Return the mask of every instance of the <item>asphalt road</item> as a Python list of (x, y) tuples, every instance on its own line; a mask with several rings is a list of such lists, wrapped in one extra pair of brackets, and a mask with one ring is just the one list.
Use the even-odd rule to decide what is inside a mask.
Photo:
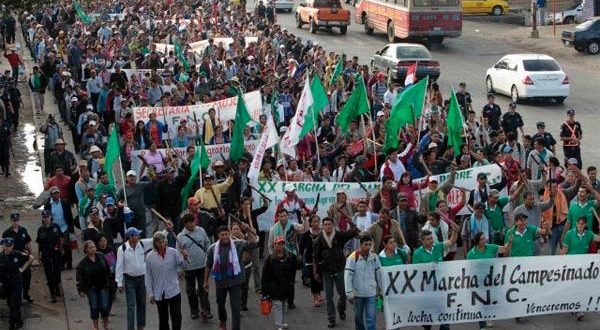
[[(558, 38), (555, 42), (555, 49), (549, 51), (547, 41), (544, 45), (540, 40), (530, 39), (515, 34), (516, 26), (494, 23), (464, 21), (462, 37), (456, 38), (447, 38), (441, 47), (430, 50), (434, 58), (440, 62), (442, 72), (439, 81), (443, 96), (448, 99), (450, 87), (458, 88), (458, 84), (463, 81), (467, 83), (467, 90), (472, 94), (474, 110), (479, 111), (486, 102), (485, 79), (486, 70), (499, 60), (503, 55), (513, 53), (525, 53), (550, 52), (569, 76), (571, 85), (571, 94), (563, 105), (534, 102), (519, 105), (517, 110), (522, 116), (525, 123), (525, 132), (536, 133), (535, 123), (540, 120), (545, 120), (547, 130), (557, 138), (560, 126), (565, 118), (565, 111), (570, 108), (576, 109), (576, 120), (581, 122), (584, 134), (582, 149), (584, 165), (592, 164), (597, 165), (600, 159), (600, 136), (594, 134), (596, 122), (597, 96), (600, 92), (600, 78), (598, 77), (600, 57), (577, 53), (571, 49), (563, 49)], [(375, 51), (382, 49), (388, 42), (384, 33), (379, 33), (369, 36), (364, 33), (362, 25), (354, 23), (353, 19), (346, 36), (339, 35), (339, 29), (333, 28), (332, 31), (320, 30), (315, 34), (310, 34), (306, 25), (301, 29), (295, 28), (294, 15), (285, 13), (277, 16), (278, 22), (291, 33), (306, 39), (316, 41), (328, 51), (342, 52), (350, 56), (358, 56), (360, 64), (368, 64)], [(508, 108), (509, 97), (497, 96), (496, 101), (505, 112)]]

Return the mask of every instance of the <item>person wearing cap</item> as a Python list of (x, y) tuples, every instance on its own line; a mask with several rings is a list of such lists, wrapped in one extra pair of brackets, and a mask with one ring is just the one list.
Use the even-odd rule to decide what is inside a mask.
[[(301, 223), (302, 216), (301, 214), (302, 212), (311, 213), (316, 213), (316, 208), (311, 211), (306, 205), (304, 201), (296, 195), (296, 188), (293, 184), (289, 183), (284, 186), (285, 197), (277, 204), (276, 209), (276, 214), (278, 214), (281, 209), (285, 209), (287, 211), (289, 220), (293, 223), (297, 224)], [(279, 221), (277, 215), (275, 218), (275, 222)]]
[(61, 166), (63, 168), (65, 175), (70, 176), (76, 171), (77, 163), (73, 153), (65, 149), (66, 142), (62, 138), (58, 138), (55, 142), (55, 150), (51, 152), (48, 158), (48, 168), (45, 169), (48, 177), (53, 172), (57, 166)]
[(503, 159), (500, 164), (502, 168), (506, 182), (506, 187), (512, 187), (513, 183), (518, 180), (521, 172), (521, 165), (520, 161), (514, 158), (514, 153), (513, 148), (509, 145), (505, 145), (502, 151)]
[(148, 236), (152, 234), (145, 231), (148, 225), (146, 213), (146, 205), (144, 197), (146, 191), (148, 187), (152, 187), (153, 182), (151, 181), (137, 182), (137, 173), (133, 170), (126, 171), (125, 185), (119, 192), (117, 198), (118, 201), (122, 201), (127, 200), (127, 205), (134, 214), (133, 219), (130, 225), (144, 231), (144, 236)]
[(519, 212), (515, 209), (514, 217), (515, 225), (510, 227), (505, 234), (505, 243), (509, 243), (508, 242), (512, 236), (512, 244), (509, 256), (512, 257), (524, 257), (536, 255), (536, 242), (538, 241), (538, 237), (542, 235), (547, 235), (551, 232), (545, 227), (540, 228), (536, 225), (528, 224), (528, 214)]
[[(172, 221), (175, 232), (180, 232), (182, 227), (179, 217), (181, 212), (181, 192), (187, 181), (185, 174), (177, 175), (177, 170), (171, 166), (167, 166), (164, 171), (165, 174), (163, 179), (159, 181), (156, 187), (157, 197), (156, 210), (161, 214)], [(159, 223), (158, 220), (152, 224), (154, 226), (152, 232), (158, 230)]]
[(89, 223), (88, 221), (88, 217), (90, 213), (92, 208), (94, 208), (98, 201), (95, 196), (95, 186), (92, 182), (86, 186), (85, 190), (85, 194), (80, 200), (78, 207), (79, 223), (78, 228), (82, 230), (86, 229)]
[(538, 121), (536, 124), (537, 132), (531, 137), (534, 141), (539, 138), (543, 139), (544, 141), (544, 145), (554, 154), (556, 153), (555, 148), (556, 143), (557, 143), (555, 139), (551, 133), (545, 131), (546, 125), (543, 121)]
[(461, 82), (460, 84), (459, 82), (459, 89), (456, 93), (456, 97), (459, 104), (461, 108), (461, 110), (463, 114), (463, 118), (467, 118), (467, 112), (473, 110), (472, 105), (472, 99), (470, 94), (466, 89), (466, 84), (465, 82)]
[(65, 174), (65, 170), (61, 165), (57, 165), (54, 170), (54, 175), (47, 180), (44, 187), (46, 191), (53, 187), (58, 187), (60, 190), (60, 197), (65, 201), (71, 201), (71, 197), (72, 184), (71, 177)]
[[(12, 238), (14, 241), (14, 250), (27, 254), (31, 254), (32, 251), (30, 241), (31, 243), (31, 238), (26, 228), (20, 225), (20, 217), (19, 213), (11, 213), (10, 217), (11, 221), (11, 226), (2, 233), (2, 238)], [(29, 292), (31, 280), (31, 271), (32, 270), (28, 269), (22, 273), (23, 281), (23, 299), (29, 302), (29, 303), (33, 303), (33, 299), (30, 297)]]
[(60, 228), (57, 224), (53, 223), (51, 213), (50, 211), (45, 210), (41, 212), (42, 221), (42, 225), (38, 228), (36, 242), (38, 245), (38, 258), (42, 263), (51, 299), (51, 303), (56, 303), (56, 297), (60, 295), (61, 272), (63, 261), (61, 251), (64, 235)]
[(470, 245), (473, 237), (476, 233), (481, 232), (483, 233), (486, 239), (487, 243), (492, 243), (492, 229), (491, 225), (489, 221), (485, 215), (485, 206), (484, 202), (478, 202), (473, 205), (473, 211), (469, 218), (464, 221), (462, 226), (461, 235), (463, 242), (463, 251), (465, 256), (472, 246)]
[(58, 225), (64, 237), (62, 244), (63, 261), (68, 271), (72, 268), (72, 254), (70, 242), (71, 242), (71, 237), (74, 233), (74, 220), (71, 209), (70, 203), (60, 197), (60, 188), (54, 186), (49, 189), (50, 194), (50, 198), (44, 206), (44, 210), (50, 211), (54, 223)]
[(55, 149), (55, 144), (57, 140), (63, 138), (63, 133), (61, 127), (56, 122), (54, 117), (51, 113), (47, 118), (45, 122), (40, 126), (39, 131), (44, 134), (44, 168), (46, 176), (49, 176), (51, 171), (50, 162), (49, 164), (51, 154)]
[(504, 113), (502, 116), (500, 124), (505, 133), (514, 132), (516, 137), (518, 138), (518, 131), (520, 131), (521, 135), (525, 134), (523, 129), (524, 123), (522, 119), (520, 113), (516, 112), (517, 104), (512, 101), (509, 105), (509, 111)]
[(3, 250), (0, 254), (0, 278), (0, 282), (3, 286), (6, 293), (7, 303), (10, 309), (9, 314), (9, 330), (18, 329), (23, 328), (23, 321), (21, 315), (21, 311), (23, 288), (23, 282), (22, 275), (32, 263), (34, 259), (32, 255), (14, 249), (14, 241), (11, 237), (2, 239)]
[(124, 290), (126, 295), (127, 315), (127, 330), (133, 330), (142, 329), (146, 326), (146, 288), (145, 284), (146, 264), (146, 251), (152, 250), (152, 238), (140, 239), (141, 231), (134, 227), (129, 227), (125, 233), (126, 242), (121, 245), (117, 250), (117, 259), (115, 273), (115, 279), (118, 289), (122, 293)]
[(110, 224), (105, 223), (103, 218), (101, 218), (99, 209), (96, 207), (91, 207), (88, 215), (87, 220), (88, 226), (82, 229), (82, 236), (84, 241), (90, 240), (97, 244), (99, 239), (102, 234), (106, 236), (109, 240), (109, 244), (112, 245), (113, 241), (113, 232)]
[(280, 236), (273, 241), (273, 252), (267, 258), (264, 263), (262, 270), (263, 275), (262, 282), (262, 299), (267, 299), (273, 301), (273, 312), (276, 328), (287, 328), (288, 326), (285, 320), (286, 308), (286, 304), (291, 294), (290, 289), (294, 284), (296, 269), (300, 268), (297, 257), (285, 250), (286, 242), (284, 238)]
[(212, 214), (217, 220), (224, 220), (225, 215), (225, 211), (223, 207), (223, 198), (225, 194), (234, 182), (234, 178), (233, 173), (230, 173), (226, 180), (221, 183), (214, 183), (214, 176), (208, 174), (204, 174), (203, 183), (203, 187), (197, 190), (194, 195), (197, 200), (202, 201), (202, 209)]
[(469, 192), (468, 204), (472, 209), (475, 204), (480, 202), (483, 203), (487, 202), (489, 193), (490, 190), (494, 189), (500, 191), (506, 186), (506, 178), (503, 176), (501, 181), (497, 183), (493, 184), (488, 184), (487, 174), (482, 172), (477, 174), (477, 187)]
[(225, 307), (227, 296), (229, 294), (232, 323), (232, 329), (237, 330), (241, 329), (241, 286), (246, 277), (242, 257), (243, 253), (251, 249), (257, 248), (257, 238), (250, 230), (248, 233), (249, 240), (233, 240), (230, 235), (230, 230), (225, 226), (220, 226), (217, 230), (218, 240), (208, 247), (206, 269), (211, 271), (204, 272), (204, 282), (203, 286), (205, 291), (209, 291), (209, 277), (214, 280), (218, 309), (219, 329), (225, 330), (227, 321), (227, 311)]
[(419, 205), (419, 213), (423, 216), (427, 216), (430, 212), (434, 212), (437, 204), (439, 200), (446, 200), (446, 196), (454, 186), (456, 171), (456, 167), (451, 165), (451, 171), (449, 176), (447, 180), (440, 186), (437, 180), (430, 178), (428, 186), (426, 190), (422, 195)]
[(385, 94), (388, 89), (388, 85), (386, 81), (387, 77), (386, 77), (385, 73), (381, 72), (377, 76), (377, 81), (371, 86), (370, 90), (372, 98), (372, 113), (375, 114), (379, 111), (383, 109), (384, 99)]
[(501, 126), (500, 125), (500, 121), (502, 114), (501, 108), (495, 103), (495, 98), (494, 94), (489, 93), (487, 97), (488, 102), (483, 108), (481, 113), (482, 117), (488, 118), (491, 127), (495, 130), (499, 130)]
[(33, 100), (33, 106), (35, 109), (37, 114), (42, 114), (44, 110), (44, 98), (45, 92), (49, 82), (47, 77), (41, 72), (39, 67), (37, 65), (33, 67), (33, 71), (29, 78), (28, 84), (32, 92)]
[(581, 169), (582, 167), (581, 151), (582, 129), (581, 124), (575, 120), (575, 110), (570, 108), (567, 112), (567, 117), (565, 121), (561, 124), (560, 131), (560, 139), (563, 143), (563, 152), (566, 165), (569, 158), (575, 158), (578, 162), (578, 168)]

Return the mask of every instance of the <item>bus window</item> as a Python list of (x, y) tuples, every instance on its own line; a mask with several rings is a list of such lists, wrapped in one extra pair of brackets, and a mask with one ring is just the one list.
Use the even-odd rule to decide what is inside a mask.
[(415, 7), (422, 7), (439, 6), (437, 7), (444, 6), (458, 6), (459, 4), (459, 0), (414, 0), (413, 3)]

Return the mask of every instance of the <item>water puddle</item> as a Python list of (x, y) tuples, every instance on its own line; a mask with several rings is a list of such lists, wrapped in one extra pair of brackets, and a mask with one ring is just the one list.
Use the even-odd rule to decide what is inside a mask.
[(34, 196), (38, 196), (44, 190), (40, 162), (37, 151), (33, 147), (36, 136), (36, 129), (34, 125), (30, 123), (23, 123), (23, 135), (25, 142), (25, 147), (27, 151), (27, 158), (25, 168), (22, 174), (22, 180), (27, 186), (29, 190)]

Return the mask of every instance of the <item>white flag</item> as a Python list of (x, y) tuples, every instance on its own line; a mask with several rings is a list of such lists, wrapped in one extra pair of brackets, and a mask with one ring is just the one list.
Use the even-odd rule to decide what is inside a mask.
[(288, 130), (281, 139), (280, 149), (282, 153), (286, 154), (292, 157), (296, 156), (295, 146), (299, 143), (301, 134), (309, 106), (313, 105), (313, 99), (309, 79), (307, 74), (303, 90), (295, 114), (290, 123)]
[(266, 149), (270, 148), (279, 142), (277, 131), (272, 117), (270, 111), (266, 113), (267, 119), (267, 127), (263, 131), (261, 138), (253, 156), (253, 158), (248, 174), (248, 178), (252, 185), (258, 181), (258, 177)]

